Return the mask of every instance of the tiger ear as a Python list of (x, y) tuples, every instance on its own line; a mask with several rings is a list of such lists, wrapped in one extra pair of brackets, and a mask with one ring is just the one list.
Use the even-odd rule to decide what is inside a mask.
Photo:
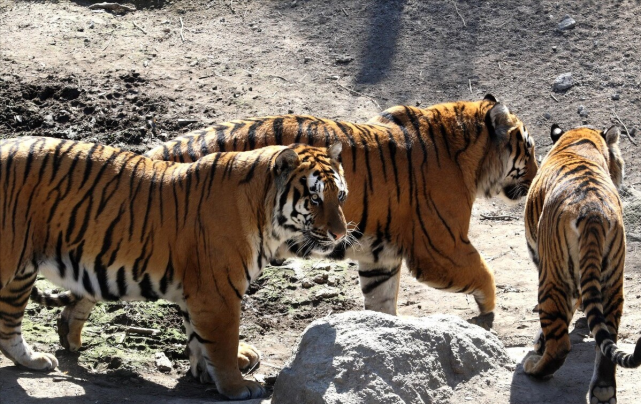
[(613, 126), (601, 133), (604, 138), (609, 146), (615, 144), (619, 143), (620, 132), (619, 128), (617, 126)]
[(486, 94), (483, 100), (491, 101), (492, 102), (496, 103), (498, 102), (495, 97), (491, 94), (487, 93), (489, 94)]
[(489, 116), (491, 125), (495, 131), (502, 126), (509, 126), (510, 122), (510, 116), (509, 118), (510, 113), (508, 108), (503, 104), (497, 103), (490, 109), (487, 116)]
[(564, 132), (559, 126), (559, 125), (555, 123), (551, 126), (551, 130), (550, 135), (553, 142), (554, 143), (556, 143), (563, 134)]
[(336, 142), (332, 144), (327, 148), (327, 152), (329, 156), (332, 160), (340, 161), (340, 157), (342, 149), (342, 143), (340, 142)]
[(272, 169), (277, 177), (285, 173), (291, 172), (293, 170), (300, 164), (300, 160), (298, 154), (294, 150), (290, 149), (285, 149), (279, 152), (274, 161)]

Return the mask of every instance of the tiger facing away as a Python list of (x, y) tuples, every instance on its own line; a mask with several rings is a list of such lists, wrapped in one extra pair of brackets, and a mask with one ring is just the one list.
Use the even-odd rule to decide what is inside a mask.
[(252, 365), (258, 362), (258, 352), (249, 345), (239, 345), (240, 302), (249, 285), (285, 240), (298, 236), (312, 244), (316, 254), (327, 254), (347, 233), (342, 207), (347, 191), (339, 158), (341, 143), (325, 148), (300, 145), (267, 147), (250, 151), (211, 154), (192, 164), (158, 161), (105, 146), (46, 138), (25, 137), (0, 141), (0, 330), (0, 351), (17, 364), (33, 369), (51, 370), (59, 364), (52, 354), (34, 352), (25, 342), (21, 333), (21, 322), (32, 287), (38, 272), (82, 298), (77, 303), (89, 310), (97, 300), (155, 300), (160, 298), (176, 302), (184, 318), (190, 353), (191, 372), (202, 381), (214, 381), (220, 393), (232, 399), (259, 397), (265, 392), (260, 384), (243, 379), (239, 369), (241, 359)]
[(589, 404), (605, 403), (616, 404), (615, 366), (636, 367), (641, 363), (641, 338), (637, 342), (634, 355), (627, 355), (616, 346), (618, 329), (623, 307), (623, 275), (625, 256), (625, 236), (621, 204), (617, 190), (623, 179), (624, 164), (618, 144), (619, 130), (615, 126), (603, 132), (583, 127), (564, 132), (555, 124), (550, 133), (555, 144), (543, 161), (528, 193), (525, 211), (525, 224), (528, 249), (539, 271), (538, 305), (542, 330), (535, 345), (536, 353), (526, 358), (522, 364), (526, 373), (540, 378), (549, 377), (562, 365), (571, 348), (568, 327), (578, 303), (582, 302), (590, 330), (596, 341), (597, 350), (593, 376), (590, 385)]

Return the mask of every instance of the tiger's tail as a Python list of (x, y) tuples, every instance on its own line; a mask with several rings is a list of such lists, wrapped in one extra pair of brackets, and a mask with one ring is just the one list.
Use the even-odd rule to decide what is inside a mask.
[[(579, 248), (580, 280), (581, 284), (581, 296), (589, 327), (603, 355), (615, 364), (625, 368), (634, 368), (641, 365), (641, 337), (637, 341), (636, 346), (633, 354), (627, 354), (616, 345), (614, 337), (608, 328), (603, 309), (602, 282), (604, 272), (616, 271), (618, 269), (606, 266), (617, 265), (608, 259), (604, 260), (601, 253), (604, 249), (605, 238), (603, 236), (602, 218), (584, 216), (585, 222), (582, 229), (580, 227)], [(619, 265), (623, 266), (622, 259)]]
[(47, 291), (42, 292), (35, 286), (33, 286), (30, 298), (34, 303), (48, 307), (62, 307), (71, 305), (81, 299), (70, 291), (66, 291), (58, 293), (54, 293)]

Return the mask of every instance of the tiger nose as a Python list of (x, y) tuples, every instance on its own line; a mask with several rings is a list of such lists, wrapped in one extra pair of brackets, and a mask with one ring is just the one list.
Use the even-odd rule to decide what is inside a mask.
[(345, 236), (345, 232), (333, 233), (335, 232), (329, 231), (327, 232), (337, 241), (341, 239)]

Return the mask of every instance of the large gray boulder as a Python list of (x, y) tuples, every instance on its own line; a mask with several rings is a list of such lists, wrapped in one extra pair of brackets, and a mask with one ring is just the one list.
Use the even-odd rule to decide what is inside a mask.
[(315, 321), (305, 330), (294, 354), (279, 375), (274, 388), (272, 403), (282, 404), (325, 403), (329, 404), (384, 403), (447, 403), (457, 385), (487, 371), (513, 366), (513, 362), (509, 357), (503, 345), (496, 336), (453, 315), (436, 315), (420, 318), (402, 318), (369, 311), (344, 313)]

